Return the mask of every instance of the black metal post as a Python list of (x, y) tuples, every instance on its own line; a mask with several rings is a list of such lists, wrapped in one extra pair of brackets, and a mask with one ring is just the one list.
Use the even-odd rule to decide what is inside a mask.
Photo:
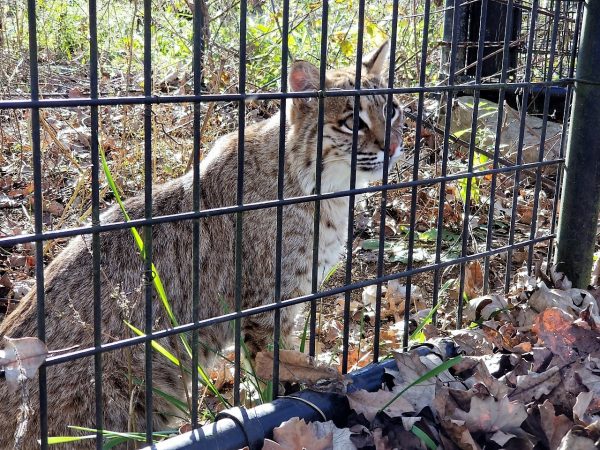
[(600, 41), (596, 27), (600, 20), (600, 1), (587, 2), (578, 57), (574, 99), (571, 114), (571, 125), (569, 133), (565, 174), (559, 221), (558, 247), (555, 261), (559, 264), (559, 269), (567, 275), (575, 287), (586, 288), (590, 280), (600, 204), (600, 144), (598, 138), (597, 120), (600, 115), (600, 72), (597, 68), (600, 64)]

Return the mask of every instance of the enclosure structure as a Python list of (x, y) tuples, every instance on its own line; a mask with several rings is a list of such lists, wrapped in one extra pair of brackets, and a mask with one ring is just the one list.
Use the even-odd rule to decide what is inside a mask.
[[(291, 92), (287, 82), (290, 53), (290, 3), (284, 0), (280, 7), (280, 90), (262, 92), (247, 83), (249, 2), (242, 0), (239, 5), (238, 75), (234, 92), (212, 92), (206, 78), (207, 12), (205, 2), (194, 2), (191, 93), (158, 93), (153, 82), (153, 3), (145, 0), (143, 10), (143, 95), (109, 96), (101, 95), (98, 50), (98, 4), (89, 0), (89, 92), (57, 98), (40, 90), (36, 1), (28, 0), (29, 76), (30, 98), (8, 98), (0, 100), (0, 110), (26, 111), (30, 118), (34, 232), (0, 237), (0, 246), (7, 249), (27, 243), (35, 244), (38, 338), (45, 340), (44, 242), (83, 234), (92, 235), (94, 314), (94, 347), (77, 349), (49, 357), (39, 374), (41, 448), (47, 448), (46, 368), (83, 358), (94, 358), (95, 428), (101, 430), (106, 406), (102, 401), (102, 353), (144, 344), (146, 372), (143, 394), (149, 409), (144, 427), (148, 444), (153, 441), (152, 400), (152, 341), (184, 333), (192, 334), (191, 386), (199, 387), (197, 330), (230, 321), (235, 330), (233, 404), (241, 403), (240, 386), (243, 381), (241, 319), (263, 312), (274, 312), (273, 359), (273, 396), (279, 395), (280, 309), (296, 304), (306, 304), (308, 353), (317, 355), (319, 301), (332, 296), (343, 296), (340, 367), (344, 373), (350, 369), (352, 298), (365, 287), (375, 286), (374, 316), (370, 325), (373, 363), (382, 358), (382, 300), (385, 283), (402, 279), (405, 286), (401, 347), (408, 347), (415, 281), (426, 284), (424, 299), (432, 309), (451, 294), (456, 313), (455, 326), (463, 324), (463, 299), (473, 293), (468, 285), (472, 262), (481, 261), (482, 292), (509, 291), (516, 269), (523, 264), (531, 271), (537, 261), (552, 263), (577, 54), (584, 7), (584, 1), (447, 0), (445, 7), (437, 7), (428, 0), (413, 14), (400, 15), (398, 1), (390, 2), (391, 14), (382, 33), (390, 37), (389, 86), (375, 90), (359, 88), (363, 48), (375, 46), (368, 40), (367, 2), (360, 0), (356, 6), (356, 90)], [(200, 223), (205, 218), (229, 214), (240, 224), (246, 213), (267, 208), (277, 209), (277, 245), (272, 301), (248, 310), (241, 309), (242, 227), (236, 227), (236, 309), (220, 316), (156, 329), (152, 304), (158, 300), (153, 283), (156, 275), (152, 266), (152, 225), (181, 221), (194, 222), (193, 260), (180, 263), (192, 265), (194, 312), (203, 300), (200, 290)], [(407, 170), (388, 173), (386, 157), (382, 182), (356, 190), (354, 174), (347, 189), (331, 193), (322, 189), (319, 180), (312, 195), (286, 198), (283, 191), (286, 107), (293, 99), (308, 98), (320, 104), (316, 168), (321, 167), (325, 99), (345, 96), (357, 98), (372, 95), (386, 95), (390, 106), (395, 94), (408, 106)], [(43, 144), (44, 113), (59, 108), (77, 108), (88, 111), (91, 193), (91, 225), (45, 230), (44, 213)], [(313, 249), (312, 291), (296, 298), (280, 298), (283, 207), (301, 203), (314, 203), (314, 236), (319, 236), (320, 201), (343, 197), (349, 198), (347, 250), (342, 264), (343, 272), (338, 286), (319, 286), (317, 281), (318, 239), (309, 244)], [(100, 118), (113, 108), (136, 104), (143, 108), (145, 217), (116, 223), (101, 223), (101, 153), (111, 145), (101, 138)], [(139, 226), (144, 248), (146, 316), (142, 335), (109, 342), (102, 336), (100, 235), (107, 232)], [(193, 142), (192, 158), (194, 210), (172, 215), (153, 217), (153, 139), (156, 135), (155, 108), (174, 104), (192, 105)], [(203, 119), (215, 101), (237, 106), (239, 146), (237, 206), (204, 210), (200, 196)], [(280, 110), (278, 199), (244, 204), (243, 191), (244, 140), (247, 114), (255, 102), (279, 101)], [(330, 52), (330, 5), (325, 0), (317, 9), (321, 28), (320, 45), (309, 55), (294, 54), (293, 58), (320, 60), (320, 87), (324, 86)], [(422, 27), (414, 35), (416, 78), (403, 77), (407, 62), (399, 59), (402, 22), (409, 19)], [(365, 231), (355, 232), (356, 204), (362, 197), (379, 218)], [(441, 66), (431, 67), (431, 55), (438, 42), (431, 24), (434, 19), (444, 21)], [(372, 273), (353, 273), (354, 262), (371, 249)], [(199, 388), (191, 391), (191, 424), (198, 427)], [(384, 148), (389, 151), (392, 115), (388, 113)], [(352, 164), (356, 166), (357, 136), (355, 130)], [(353, 115), (354, 129), (359, 130), (359, 109)], [(102, 431), (98, 431), (97, 448), (102, 447)], [(496, 34), (489, 34), (494, 22)]]

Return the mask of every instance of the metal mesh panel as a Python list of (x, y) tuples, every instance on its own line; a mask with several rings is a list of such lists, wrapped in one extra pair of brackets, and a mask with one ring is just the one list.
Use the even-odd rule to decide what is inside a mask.
[[(400, 13), (398, 0), (394, 0), (389, 25), (391, 48), (388, 87), (372, 90), (361, 88), (362, 57), (366, 46), (366, 1), (356, 4), (356, 29), (355, 90), (345, 91), (290, 92), (287, 79), (291, 56), (287, 39), (283, 39), (279, 57), (281, 89), (269, 92), (247, 82), (247, 41), (248, 1), (239, 3), (238, 80), (231, 92), (215, 92), (206, 87), (203, 71), (207, 59), (202, 2), (195, 2), (191, 70), (192, 93), (157, 95), (153, 83), (153, 3), (149, 0), (143, 2), (143, 75), (143, 92), (133, 96), (102, 95), (99, 91), (99, 74), (96, 0), (89, 0), (89, 94), (78, 97), (47, 95), (40, 91), (39, 62), (35, 0), (28, 0), (29, 62), (28, 98), (4, 93), (0, 108), (6, 115), (24, 111), (30, 115), (33, 198), (33, 232), (0, 237), (0, 247), (8, 250), (24, 243), (35, 243), (38, 338), (45, 340), (44, 242), (92, 234), (93, 277), (88, 280), (92, 287), (94, 345), (49, 357), (39, 374), (41, 448), (47, 448), (47, 368), (86, 357), (94, 367), (95, 425), (100, 430), (108, 405), (102, 402), (104, 364), (102, 354), (128, 347), (145, 352), (145, 369), (146, 441), (153, 442), (153, 361), (151, 340), (191, 333), (191, 368), (197, 367), (199, 359), (198, 330), (229, 321), (235, 332), (233, 403), (241, 404), (240, 387), (243, 380), (241, 318), (274, 311), (275, 321), (273, 340), (273, 395), (279, 395), (280, 311), (287, 306), (306, 303), (309, 354), (316, 355), (318, 301), (333, 296), (343, 297), (341, 371), (350, 370), (351, 300), (367, 286), (376, 286), (376, 306), (372, 326), (374, 363), (381, 358), (382, 300), (384, 285), (394, 279), (406, 284), (402, 346), (409, 346), (409, 323), (415, 277), (430, 279), (426, 299), (432, 308), (447, 294), (447, 280), (456, 279), (456, 325), (461, 327), (467, 265), (475, 260), (483, 262), (484, 292), (508, 291), (517, 266), (524, 260), (530, 271), (536, 259), (551, 260), (574, 74), (576, 52), (583, 1), (448, 0), (443, 6), (427, 1), (412, 14)], [(310, 98), (319, 103), (316, 167), (322, 162), (325, 99), (331, 97), (385, 94), (390, 106), (394, 95), (402, 98), (414, 133), (403, 168), (388, 173), (389, 157), (385, 158), (383, 182), (356, 189), (356, 161), (360, 110), (354, 109), (353, 169), (349, 189), (337, 193), (323, 190), (319, 169), (313, 194), (288, 199), (284, 194), (286, 105), (296, 98)], [(82, 227), (47, 229), (43, 219), (42, 112), (55, 109), (89, 110), (91, 197), (91, 224)], [(144, 217), (115, 223), (101, 223), (100, 154), (101, 110), (140, 105), (143, 116)], [(109, 232), (137, 227), (144, 241), (145, 307), (144, 335), (113, 341), (103, 337), (101, 298), (101, 234)], [(193, 210), (161, 216), (153, 215), (153, 138), (157, 132), (154, 121), (158, 106), (189, 104), (193, 110), (192, 129)], [(193, 259), (180, 262), (192, 266), (192, 317), (171, 328), (157, 327), (152, 262), (153, 249), (152, 226), (179, 221), (193, 222)], [(203, 208), (200, 190), (202, 118), (211, 104), (229, 103), (231, 115), (237, 108), (239, 137), (236, 205), (214, 209)], [(200, 321), (198, 312), (203, 301), (200, 289), (200, 226), (202, 219), (224, 215), (235, 216), (235, 310)], [(277, 102), (281, 110), (277, 198), (246, 204), (244, 196), (244, 140), (249, 102)], [(266, 208), (277, 210), (274, 296), (259, 307), (244, 309), (242, 305), (244, 214)], [(282, 223), (284, 206), (304, 203), (315, 204), (311, 291), (297, 298), (281, 298)], [(320, 217), (320, 201), (348, 196), (348, 238), (343, 263), (343, 279), (337, 285), (321, 287), (317, 281)], [(367, 195), (381, 219), (374, 227), (377, 246), (373, 276), (358, 279), (353, 271), (356, 263), (355, 209), (359, 197)], [(386, 217), (397, 192), (404, 193), (406, 253), (401, 264), (389, 264), (386, 251)], [(415, 68), (407, 69), (407, 62), (395, 59), (399, 45), (398, 25), (401, 20), (412, 20), (422, 28), (415, 43)], [(324, 87), (329, 55), (330, 5), (323, 1), (317, 14), (323, 30), (312, 56), (320, 62), (320, 87)], [(434, 210), (432, 260), (414, 258), (420, 248), (418, 225), (425, 209)], [(456, 240), (449, 245), (444, 236), (449, 197), (458, 195), (457, 184), (464, 190), (463, 209), (452, 212), (461, 218)], [(533, 204), (525, 238), (518, 230), (519, 200), (524, 179), (533, 187)], [(538, 145), (525, 144), (529, 115), (539, 117)], [(290, 33), (290, 3), (281, 2), (280, 32), (284, 37)], [(198, 426), (199, 388), (191, 389), (191, 424)], [(454, 116), (459, 101), (467, 105), (468, 123), (457, 129)], [(473, 195), (482, 180), (489, 184), (487, 197), (474, 206)], [(482, 117), (488, 114), (498, 118), (487, 136), (481, 136)], [(511, 144), (500, 139), (509, 118), (517, 131)], [(431, 55), (442, 46), (439, 70), (432, 70)], [(392, 115), (386, 117), (385, 149), (389, 149)], [(191, 369), (192, 386), (200, 386), (198, 370)], [(548, 124), (560, 127), (560, 134), (550, 135)], [(501, 216), (508, 228), (495, 226)], [(444, 23), (441, 41), (435, 33)], [(508, 156), (503, 149), (509, 144), (514, 149)], [(540, 201), (547, 211), (540, 217)], [(474, 225), (473, 215), (484, 225)], [(98, 431), (97, 448), (103, 445)]]

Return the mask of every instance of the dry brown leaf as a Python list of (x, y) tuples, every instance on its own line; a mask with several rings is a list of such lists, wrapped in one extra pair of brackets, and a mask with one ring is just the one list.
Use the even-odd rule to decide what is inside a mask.
[(559, 446), (557, 450), (598, 450), (593, 440), (585, 435), (583, 430), (580, 429), (583, 427), (575, 427), (568, 432), (566, 436), (562, 439)]
[(0, 278), (0, 285), (9, 289), (12, 288), (13, 284), (8, 273), (4, 273)]
[(590, 391), (594, 394), (590, 403), (587, 408), (587, 414), (585, 418), (588, 422), (597, 420), (589, 416), (598, 414), (600, 410), (600, 377), (598, 373), (600, 369), (597, 358), (593, 358), (588, 356), (583, 363), (583, 367), (577, 373), (578, 378), (588, 391)]
[(528, 305), (532, 307), (536, 312), (541, 312), (553, 307), (558, 308), (568, 313), (574, 318), (579, 317), (583, 311), (587, 311), (594, 323), (600, 327), (600, 317), (598, 305), (592, 295), (587, 291), (575, 288), (571, 288), (564, 290), (554, 289), (550, 289), (542, 282), (540, 282), (528, 301)]
[(84, 95), (81, 89), (77, 87), (73, 87), (68, 90), (68, 97), (71, 98), (80, 98), (84, 96)]
[(489, 326), (484, 324), (480, 327), (489, 342), (493, 344), (497, 349), (512, 351), (512, 346), (507, 341), (507, 337), (503, 336), (499, 331)]
[(494, 350), (493, 345), (487, 340), (483, 330), (478, 328), (476, 329), (470, 329), (454, 330), (450, 332), (450, 334), (453, 340), (460, 348), (464, 355), (480, 356), (492, 354)]
[(464, 291), (469, 299), (476, 297), (481, 291), (483, 287), (484, 282), (483, 277), (483, 271), (481, 265), (479, 261), (474, 261), (466, 265)]
[(444, 418), (442, 418), (440, 423), (448, 436), (459, 449), (464, 450), (479, 450), (480, 446), (476, 443), (462, 420), (455, 420)]
[[(56, 201), (52, 200), (48, 200), (43, 202), (43, 206), (42, 207), (43, 211), (48, 213), (54, 216), (59, 217), (63, 214), (64, 210), (64, 206)], [(31, 207), (34, 207), (34, 197), (29, 197), (29, 203)]]
[[(505, 448), (507, 443), (512, 439), (516, 437), (515, 435), (507, 433), (500, 431), (496, 431), (493, 435), (489, 437), (489, 440), (498, 444), (501, 448)], [(530, 442), (528, 446), (518, 446), (519, 450), (527, 450), (533, 446)]]
[(498, 380), (490, 374), (488, 368), (484, 363), (480, 363), (480, 364), (476, 366), (473, 376), (473, 380), (480, 384), (484, 386), (491, 395), (496, 398), (502, 398), (507, 395), (509, 390), (508, 386), (504, 383)]
[(471, 399), (469, 412), (456, 409), (453, 415), (453, 419), (463, 420), (471, 433), (479, 432), (490, 433), (494, 433), (500, 431), (511, 434), (516, 432), (520, 432), (520, 426), (527, 417), (527, 413), (523, 404), (519, 402), (510, 402), (507, 396), (497, 400), (490, 396), (481, 398), (474, 395)]
[(312, 449), (319, 450), (329, 450), (333, 448), (333, 435), (332, 433), (319, 439), (311, 425), (296, 417), (282, 423), (279, 427), (276, 427), (273, 431), (274, 440), (262, 449), (275, 450), (275, 449), (288, 450)]
[(581, 392), (590, 390), (583, 384), (581, 376), (585, 378), (586, 370), (581, 362), (577, 361), (569, 364), (565, 366), (563, 360), (556, 356), (552, 359), (551, 366), (559, 365), (562, 381), (547, 397), (554, 407), (563, 411), (569, 411), (573, 409), (575, 405), (577, 397)]
[[(408, 387), (411, 384), (430, 370), (417, 353), (413, 352), (395, 353), (394, 356), (396, 360), (398, 368), (398, 372), (395, 376), (395, 384), (393, 391), (397, 393)], [(419, 413), (424, 408), (432, 405), (436, 392), (437, 378), (432, 378), (420, 384), (412, 386), (401, 396), (413, 406), (415, 412)]]
[(503, 296), (496, 294), (493, 294), (475, 298), (469, 301), (465, 309), (465, 317), (467, 321), (476, 322), (490, 319), (500, 311), (508, 309), (508, 303)]
[[(370, 349), (361, 349), (357, 346), (348, 351), (348, 367), (350, 367), (349, 371), (364, 367), (372, 362), (373, 358), (372, 353)], [(338, 367), (338, 370), (341, 374), (342, 368), (341, 361)]]
[(600, 333), (574, 324), (571, 316), (560, 309), (556, 308), (551, 308), (544, 311), (537, 316), (533, 328), (533, 330), (552, 352), (567, 361), (577, 357), (591, 355), (595, 357), (600, 356)]
[(594, 391), (589, 391), (587, 392), (581, 392), (577, 397), (575, 404), (573, 408), (573, 417), (580, 421), (584, 421), (584, 417), (589, 406), (593, 399), (594, 395)]
[(549, 444), (550, 450), (556, 450), (559, 446), (562, 439), (573, 426), (574, 425), (572, 421), (564, 415), (555, 416), (555, 408), (549, 400), (546, 400), (543, 404), (538, 406), (540, 414), (541, 425)]
[(376, 450), (395, 450), (391, 445), (387, 436), (383, 436), (383, 432), (381, 428), (376, 428), (373, 432), (373, 438)]
[(270, 439), (266, 438), (265, 437), (263, 444), (262, 450), (280, 450), (283, 448), (278, 443)]
[[(375, 392), (370, 392), (363, 390), (359, 390), (346, 395), (352, 408), (359, 414), (363, 414), (367, 420), (372, 421), (375, 416), (380, 409), (396, 396), (396, 393), (388, 391), (382, 390)], [(389, 417), (397, 417), (408, 412), (414, 412), (414, 407), (403, 396), (399, 396), (393, 403), (383, 410)]]
[(334, 318), (330, 320), (326, 319), (321, 314), (321, 319), (316, 322), (321, 324), (320, 325), (317, 330), (318, 334), (325, 343), (332, 343), (334, 342), (343, 335), (343, 324), (339, 321)]
[(470, 373), (470, 372), (475, 370), (478, 365), (483, 364), (481, 357), (473, 355), (464, 355), (458, 363), (453, 366), (453, 370), (456, 375), (460, 375), (466, 372)]
[(0, 367), (4, 368), (6, 380), (10, 391), (15, 392), (18, 388), (19, 383), (25, 380), (24, 378), (32, 379), (36, 374), (38, 369), (45, 360), (48, 353), (46, 345), (40, 339), (33, 337), (29, 337), (14, 339), (9, 338), (5, 336), (4, 339), (6, 343), (5, 350), (0, 350)]
[[(405, 307), (405, 302), (407, 295), (407, 285), (401, 284), (399, 280), (389, 280), (387, 287), (386, 299), (389, 305), (390, 310), (397, 314), (401, 315), (404, 311)], [(411, 302), (417, 312), (426, 308), (426, 304), (424, 300), (423, 292), (419, 286), (413, 284), (411, 287)]]
[[(306, 354), (292, 350), (280, 350), (279, 354), (280, 362), (279, 371), (280, 381), (286, 382), (315, 383), (320, 380), (341, 379), (341, 377), (336, 369), (325, 364), (317, 363), (313, 358)], [(273, 352), (259, 352), (256, 357), (256, 372), (257, 376), (263, 379), (268, 380), (272, 378), (273, 358)]]
[(332, 449), (356, 450), (356, 446), (352, 442), (351, 438), (352, 432), (347, 428), (337, 428), (332, 420), (325, 422), (313, 422), (309, 424), (315, 434), (319, 439), (331, 434), (333, 442)]
[(561, 382), (561, 378), (558, 366), (554, 366), (541, 373), (530, 372), (528, 375), (517, 376), (517, 387), (509, 394), (509, 398), (514, 401), (515, 400), (521, 401), (524, 403), (528, 403), (531, 401), (540, 399), (543, 395), (547, 395)]
[(520, 204), (517, 207), (518, 218), (518, 222), (523, 223), (528, 225), (531, 224), (533, 216), (533, 210), (532, 206)]
[(225, 386), (229, 384), (230, 385), (233, 383), (234, 379), (233, 375), (229, 361), (233, 361), (235, 357), (233, 353), (232, 353), (223, 358), (219, 358), (215, 363), (211, 369), (210, 373), (210, 377), (215, 387), (220, 390)]

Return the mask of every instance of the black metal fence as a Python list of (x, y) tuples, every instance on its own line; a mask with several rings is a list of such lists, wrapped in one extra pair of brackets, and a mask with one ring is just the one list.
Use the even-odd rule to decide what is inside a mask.
[[(289, 55), (287, 38), (281, 42), (281, 92), (250, 92), (246, 82), (246, 38), (247, 0), (240, 2), (239, 79), (236, 93), (220, 94), (203, 91), (204, 34), (202, 1), (194, 2), (193, 95), (156, 96), (152, 90), (152, 1), (144, 0), (144, 93), (134, 97), (103, 97), (98, 92), (97, 0), (89, 0), (90, 53), (89, 58), (90, 98), (46, 98), (39, 90), (35, 0), (28, 0), (30, 99), (0, 100), (0, 110), (28, 110), (31, 116), (31, 139), (34, 197), (34, 233), (0, 237), (0, 246), (4, 248), (35, 241), (38, 338), (45, 340), (44, 241), (84, 234), (92, 235), (93, 272), (94, 336), (94, 346), (49, 357), (39, 374), (41, 448), (47, 448), (47, 368), (80, 358), (94, 357), (96, 428), (103, 428), (102, 379), (102, 354), (144, 343), (146, 356), (145, 391), (147, 410), (152, 411), (152, 340), (192, 332), (192, 367), (198, 366), (198, 329), (233, 320), (235, 330), (234, 401), (238, 405), (242, 374), (241, 319), (258, 313), (275, 312), (273, 394), (279, 395), (280, 308), (300, 303), (309, 305), (309, 354), (316, 354), (317, 301), (333, 295), (344, 295), (341, 371), (349, 370), (351, 294), (367, 286), (377, 286), (374, 323), (373, 362), (380, 360), (381, 301), (383, 283), (403, 278), (406, 285), (403, 345), (408, 346), (412, 286), (417, 275), (430, 274), (432, 284), (427, 297), (431, 308), (437, 306), (450, 270), (458, 278), (456, 324), (461, 326), (467, 263), (483, 260), (484, 292), (509, 289), (517, 264), (515, 254), (526, 250), (525, 263), (531, 271), (537, 252), (550, 264), (554, 242), (577, 51), (584, 1), (449, 0), (439, 9), (426, 0), (422, 15), (424, 31), (418, 54), (419, 76), (414, 85), (400, 86), (395, 82), (398, 2), (394, 2), (391, 30), (390, 82), (387, 88), (372, 90), (289, 92), (287, 83)], [(312, 195), (285, 199), (283, 188), (286, 106), (293, 98), (314, 97), (320, 107), (317, 168), (322, 158), (324, 99), (331, 96), (360, 96), (376, 94), (414, 99), (407, 113), (415, 128), (408, 177), (384, 177), (381, 184), (358, 189), (352, 180), (348, 191), (323, 193), (319, 181)], [(236, 310), (222, 316), (198, 320), (200, 259), (200, 219), (234, 213), (239, 224), (246, 212), (270, 207), (277, 210), (277, 241), (273, 300), (251, 310), (241, 310), (242, 227), (236, 227)], [(48, 108), (86, 108), (90, 109), (92, 217), (91, 226), (45, 231), (43, 226), (42, 159), (39, 112)], [(315, 203), (314, 226), (318, 237), (320, 201), (340, 197), (349, 197), (347, 249), (343, 285), (322, 289), (317, 282), (318, 242), (313, 242), (313, 290), (298, 298), (280, 298), (283, 206), (307, 202)], [(117, 105), (144, 105), (144, 178), (145, 218), (117, 223), (100, 223), (99, 108)], [(146, 305), (145, 335), (106, 343), (102, 337), (100, 233), (141, 226), (145, 249)], [(190, 102), (193, 106), (194, 154), (194, 210), (161, 217), (152, 216), (152, 123), (153, 105)], [(155, 330), (152, 305), (154, 294), (152, 282), (152, 225), (177, 221), (193, 221), (193, 260), (181, 262), (193, 266), (193, 321), (172, 328)], [(226, 101), (237, 103), (239, 137), (237, 206), (205, 210), (200, 199), (201, 114), (203, 104)], [(246, 205), (243, 196), (245, 114), (248, 100), (279, 100), (281, 115), (279, 139), (279, 177), (277, 199)], [(376, 278), (353, 280), (355, 207), (358, 195), (375, 194), (379, 215)], [(411, 192), (407, 206), (406, 261), (403, 270), (386, 270), (385, 230), (389, 196), (396, 191)], [(419, 192), (436, 192), (435, 250), (432, 263), (414, 261), (419, 210), (423, 207)], [(462, 225), (452, 258), (444, 258), (444, 212), (451, 192), (448, 188), (459, 181), (464, 184), (463, 210), (458, 212)], [(430, 19), (435, 15), (444, 15), (443, 60), (439, 80), (431, 83), (428, 62), (438, 43), (429, 40)], [(473, 251), (473, 192), (481, 179), (490, 182), (481, 219), (484, 245)], [(493, 100), (496, 114), (492, 145), (482, 146), (479, 133), (482, 99)], [(526, 237), (519, 239), (517, 231), (519, 197), (525, 183), (534, 190)], [(510, 104), (518, 109), (515, 153), (502, 155), (504, 126)], [(459, 95), (469, 95), (471, 117), (467, 134), (452, 128), (456, 100)], [(359, 87), (364, 42), (365, 0), (357, 3), (356, 83)], [(541, 116), (538, 141), (531, 160), (524, 161), (524, 142), (529, 114)], [(323, 87), (327, 65), (328, 2), (323, 2), (321, 15), (320, 82)], [(559, 120), (561, 131), (548, 158), (548, 122)], [(282, 2), (281, 34), (289, 34), (289, 1)], [(192, 425), (198, 426), (199, 389), (192, 389)], [(441, 141), (435, 152), (423, 153), (425, 134)], [(153, 441), (152, 412), (147, 413), (145, 428), (148, 443)], [(511, 216), (506, 230), (494, 226), (501, 214)], [(439, 161), (427, 175), (422, 172), (424, 161)], [(488, 155), (490, 161), (477, 168), (476, 155)], [(385, 147), (389, 148), (391, 118), (388, 114)], [(540, 221), (540, 198), (550, 207)], [(450, 160), (463, 158), (463, 168), (449, 165)], [(192, 386), (199, 386), (198, 371), (192, 370)], [(440, 104), (435, 113), (428, 106), (432, 97)], [(507, 205), (503, 213), (497, 206), (500, 194)], [(352, 163), (356, 163), (356, 131)], [(355, 131), (359, 115), (355, 114)]]

